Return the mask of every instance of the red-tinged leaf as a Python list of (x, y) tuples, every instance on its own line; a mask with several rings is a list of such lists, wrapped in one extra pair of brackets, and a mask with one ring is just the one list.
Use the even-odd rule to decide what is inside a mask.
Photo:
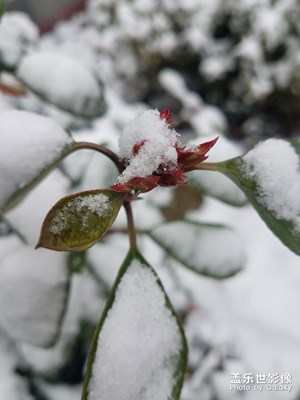
[(170, 110), (170, 108), (167, 108), (163, 109), (160, 113), (160, 118), (164, 120), (165, 120), (165, 122), (169, 125), (170, 125), (175, 121), (171, 120), (171, 119), (173, 115), (173, 114)]
[(178, 165), (183, 166), (184, 172), (188, 172), (197, 169), (199, 164), (206, 160), (208, 157), (207, 152), (214, 146), (218, 139), (216, 138), (212, 140), (201, 144), (192, 148), (182, 147), (184, 148), (176, 147), (178, 155)]
[(130, 192), (139, 192), (144, 193), (148, 192), (158, 186), (158, 184), (160, 180), (160, 176), (156, 176), (152, 175), (154, 176), (140, 177), (135, 177), (123, 184), (121, 183), (116, 184), (111, 187), (114, 191), (127, 193)]
[(42, 227), (39, 241), (36, 247), (43, 247), (59, 251), (80, 251), (90, 247), (105, 234), (112, 224), (117, 216), (120, 208), (124, 199), (124, 194), (111, 190), (91, 190), (89, 191), (81, 192), (65, 197), (56, 203), (46, 216)]
[(26, 88), (22, 84), (18, 84), (10, 85), (3, 82), (0, 82), (0, 91), (5, 94), (11, 96), (17, 97), (24, 96), (26, 93)]
[(177, 169), (173, 171), (171, 171), (168, 173), (162, 174), (160, 175), (159, 186), (166, 186), (166, 187), (170, 186), (183, 185), (187, 184), (186, 176), (184, 174), (182, 169)]
[(131, 152), (135, 155), (139, 153), (140, 149), (144, 146), (146, 142), (149, 142), (146, 140), (142, 140), (142, 141), (138, 143), (133, 146), (133, 151)]

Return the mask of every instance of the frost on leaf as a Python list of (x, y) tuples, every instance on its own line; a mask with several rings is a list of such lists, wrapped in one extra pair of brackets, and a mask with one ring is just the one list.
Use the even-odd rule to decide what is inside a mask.
[(64, 254), (42, 251), (36, 252), (30, 247), (20, 245), (14, 252), (4, 256), (0, 263), (0, 324), (10, 336), (18, 340), (25, 341), (37, 346), (50, 346), (55, 340), (59, 332), (67, 300), (69, 275), (66, 266)]
[(65, 156), (72, 150), (73, 142), (72, 138), (52, 119), (29, 112), (23, 111), (11, 110), (0, 113), (0, 209), (2, 212), (6, 211), (14, 205), (21, 197)]
[(92, 118), (102, 115), (105, 110), (105, 105), (103, 97), (102, 86), (90, 70), (85, 67), (82, 63), (60, 52), (46, 51), (44, 50), (30, 54), (23, 58), (18, 68), (17, 73), (18, 78), (31, 90), (43, 99), (66, 111), (84, 118)]
[(39, 241), (36, 247), (43, 247), (60, 251), (78, 251), (86, 249), (90, 247), (105, 234), (115, 220), (124, 199), (124, 194), (118, 193), (111, 190), (92, 190), (90, 191), (81, 192), (65, 197), (56, 203), (46, 216), (42, 227)]
[(270, 139), (259, 144), (245, 155), (220, 164), (220, 171), (233, 180), (244, 192), (261, 217), (272, 231), (278, 236), (281, 241), (297, 254), (300, 254), (300, 147), (298, 142), (290, 142), (280, 139)]
[(186, 345), (182, 330), (159, 281), (155, 273), (149, 265), (139, 256), (134, 255), (128, 257), (122, 267), (106, 309), (97, 329), (98, 336), (93, 345), (87, 369), (86, 379), (82, 399), (87, 400), (151, 400), (155, 399), (164, 400), (175, 400), (179, 398), (186, 362)]
[(220, 279), (229, 277), (237, 273), (243, 268), (244, 260), (244, 254), (238, 236), (229, 227), (222, 225), (200, 223), (182, 220), (163, 224), (153, 228), (147, 232), (150, 237), (170, 255), (178, 261), (184, 266), (202, 275)]

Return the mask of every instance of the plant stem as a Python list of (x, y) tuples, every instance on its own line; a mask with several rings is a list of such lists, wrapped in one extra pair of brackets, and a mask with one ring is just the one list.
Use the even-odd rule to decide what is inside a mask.
[[(115, 165), (120, 173), (122, 173), (125, 167), (124, 165), (117, 155), (112, 151), (108, 149), (104, 146), (100, 145), (90, 142), (76, 142), (73, 148), (73, 152), (80, 149), (89, 149), (97, 151), (109, 158)], [(136, 231), (134, 223), (132, 209), (130, 201), (124, 200), (123, 204), (126, 212), (127, 218), (128, 230), (130, 245), (131, 250), (137, 250), (137, 238)]]
[(89, 149), (97, 151), (102, 154), (109, 158), (115, 165), (120, 173), (124, 170), (124, 166), (120, 159), (119, 158), (115, 153), (104, 146), (100, 145), (90, 142), (77, 142), (74, 147), (73, 150), (74, 151), (82, 149)]
[(125, 200), (123, 204), (126, 212), (127, 218), (128, 230), (130, 246), (131, 250), (136, 250), (137, 248), (137, 238), (136, 231), (134, 223), (132, 209), (131, 204), (129, 201)]
[(221, 163), (211, 163), (205, 162), (207, 163), (202, 163), (196, 168), (199, 170), (208, 170), (221, 172), (224, 171), (224, 167), (223, 169)]

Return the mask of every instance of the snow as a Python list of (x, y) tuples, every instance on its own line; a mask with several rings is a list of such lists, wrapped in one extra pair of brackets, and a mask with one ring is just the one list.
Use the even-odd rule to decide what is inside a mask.
[(16, 339), (28, 342), (38, 346), (48, 346), (56, 336), (64, 308), (66, 300), (68, 280), (68, 274), (65, 264), (65, 256), (60, 253), (50, 253), (43, 250), (36, 251), (30, 247), (24, 246), (1, 260), (0, 269), (0, 323), (8, 334)]
[(0, 208), (3, 208), (12, 196), (19, 190), (23, 188), (37, 177), (43, 171), (50, 165), (59, 159), (64, 149), (73, 142), (71, 138), (53, 119), (25, 111), (9, 110), (0, 114), (0, 136), (1, 140), (0, 155), (0, 184), (1, 188), (0, 197)]
[(38, 387), (42, 390), (41, 391), (47, 394), (47, 399), (52, 400), (79, 400), (81, 399), (81, 395), (82, 389), (81, 385), (72, 385), (60, 384), (52, 385), (47, 383), (41, 382), (40, 381)]
[(34, 400), (29, 394), (26, 394), (26, 382), (24, 382), (22, 378), (15, 373), (15, 369), (17, 362), (17, 358), (13, 348), (12, 344), (7, 337), (3, 334), (2, 330), (0, 330), (0, 352), (1, 356), (0, 367), (0, 399), (3, 400), (7, 399), (11, 399)]
[(65, 216), (69, 215), (71, 207), (75, 213), (81, 214), (81, 219), (83, 228), (88, 226), (90, 216), (95, 214), (101, 218), (103, 215), (111, 210), (111, 207), (109, 201), (109, 197), (102, 193), (92, 193), (79, 197), (70, 199), (64, 204), (62, 208), (56, 211), (55, 215), (51, 221), (51, 224), (48, 230), (55, 235), (58, 235), (68, 227), (68, 221)]
[(169, 68), (165, 68), (159, 72), (158, 77), (160, 85), (162, 86), (164, 90), (176, 99), (182, 104), (183, 108), (180, 115), (184, 120), (188, 120), (197, 135), (202, 136), (216, 135), (223, 134), (226, 130), (226, 120), (224, 115), (219, 108), (211, 105), (205, 104), (199, 93), (189, 90), (184, 79), (180, 73), (173, 69)]
[(115, 235), (110, 235), (105, 239), (105, 243), (97, 243), (88, 251), (87, 256), (90, 263), (93, 267), (94, 271), (101, 280), (108, 288), (112, 287), (117, 275), (119, 269), (127, 253), (128, 249), (128, 239), (126, 235), (120, 234), (113, 234)]
[(206, 225), (199, 225), (191, 223), (187, 221), (177, 221), (172, 223), (159, 226), (150, 231), (150, 235), (160, 244), (167, 249), (173, 256), (192, 269), (202, 273), (222, 277), (236, 272), (240, 270), (244, 263), (244, 253), (238, 237), (232, 230), (222, 227), (218, 227)]
[(37, 41), (38, 37), (38, 29), (26, 14), (21, 12), (11, 12), (9, 13), (5, 13), (1, 20), (0, 27), (0, 58), (6, 66), (11, 67), (16, 65), (29, 47)]
[(271, 211), (279, 219), (292, 222), (298, 231), (300, 228), (300, 171), (299, 156), (291, 145), (286, 141), (279, 139), (270, 139), (259, 144), (253, 149), (248, 152), (243, 158), (242, 170), (246, 178), (256, 182), (257, 188), (257, 201)]
[(88, 68), (78, 60), (59, 51), (41, 50), (32, 53), (23, 58), (17, 70), (17, 76), (31, 89), (55, 104), (59, 106), (67, 111), (74, 112), (80, 115), (95, 116), (99, 110), (99, 106), (101, 106), (102, 92), (99, 83)]
[[(92, 66), (114, 95), (110, 102), (108, 114), (80, 133), (82, 139), (106, 144), (114, 150), (113, 143), (117, 131), (149, 104), (132, 104), (127, 101), (133, 93), (136, 99), (145, 99), (143, 91), (152, 80), (153, 74), (146, 73), (177, 59), (183, 47), (196, 65), (207, 58), (211, 61), (224, 57), (224, 74), (231, 64), (226, 61), (231, 58), (237, 67), (237, 77), (229, 83), (228, 110), (236, 115), (250, 105), (260, 108), (260, 99), (278, 87), (283, 91), (299, 92), (296, 82), (299, 68), (299, 44), (297, 28), (299, 7), (296, 0), (274, 2), (267, 0), (244, 0), (240, 2), (205, 1), (165, 0), (161, 2), (154, 0), (133, 1), (121, 27), (109, 0), (92, 0), (87, 3), (88, 12), (70, 22), (61, 23), (56, 31), (42, 37), (38, 47), (58, 50)], [(244, 244), (247, 257), (245, 270), (233, 278), (220, 282), (213, 281), (180, 267), (159, 251), (155, 243), (146, 237), (139, 238), (139, 244), (145, 255), (163, 278), (163, 283), (174, 304), (182, 311), (189, 303), (197, 309), (186, 318), (185, 328), (191, 351), (193, 373), (187, 375), (182, 400), (217, 398), (253, 400), (253, 391), (234, 393), (228, 390), (231, 372), (291, 372), (293, 376), (293, 393), (264, 392), (258, 395), (259, 400), (294, 400), (300, 392), (299, 375), (299, 318), (295, 318), (298, 314), (300, 277), (299, 258), (280, 243), (258, 217), (250, 206), (234, 209), (211, 199), (204, 199), (202, 208), (188, 215), (195, 220), (229, 223), (234, 226)], [(225, 131), (198, 95), (185, 86), (176, 94), (178, 79), (162, 87), (162, 100), (168, 92), (175, 100), (174, 111), (178, 112), (178, 119), (189, 123), (198, 134), (214, 134)], [(28, 53), (37, 36), (37, 28), (25, 28), (27, 38), (21, 46), (17, 34), (22, 22), (15, 24), (7, 13), (0, 23), (0, 57), (15, 65), (23, 54)], [(0, 377), (0, 398), (16, 400), (29, 397), (22, 378), (14, 373), (18, 363), (8, 351), (9, 346), (0, 333)], [(115, 180), (114, 171), (107, 170), (96, 153), (87, 169), (74, 158), (67, 167), (78, 189), (95, 187), (107, 187)], [(80, 334), (78, 315), (100, 314), (101, 306), (96, 305), (96, 299), (82, 274), (76, 274), (73, 278), (76, 288), (66, 326), (75, 335)], [(88, 261), (99, 266), (99, 276), (106, 268), (115, 268), (102, 274), (110, 285), (127, 245), (127, 235), (123, 237), (124, 248), (118, 247), (120, 236), (109, 235), (107, 251), (103, 251), (108, 242), (102, 242), (100, 253), (95, 252)], [(151, 196), (159, 203), (162, 194), (156, 190), (149, 193), (144, 200), (133, 204), (137, 225), (146, 229), (158, 220), (159, 209), (152, 207), (149, 212), (149, 200)], [(33, 240), (37, 215), (41, 210), (29, 205), (9, 220), (10, 224), (28, 239)], [(45, 394), (49, 399), (62, 400), (80, 398), (80, 388), (49, 384)], [(22, 244), (16, 236), (1, 237), (0, 260), (21, 251)], [(24, 99), (14, 99), (18, 107), (59, 116), (57, 111), (51, 110), (31, 95)], [(229, 48), (227, 40), (212, 38), (212, 32), (229, 15), (233, 37), (237, 39)], [(139, 14), (148, 19), (144, 26), (153, 33), (147, 37), (125, 25), (139, 20)], [(287, 53), (278, 60), (267, 60), (277, 45), (283, 45)], [(204, 171), (208, 186), (220, 187), (224, 185), (213, 182), (214, 176), (222, 176), (217, 173)], [(51, 185), (44, 187), (45, 196), (56, 194), (54, 178)], [(1, 109), (11, 108), (12, 100), (1, 95)], [(186, 78), (190, 89), (202, 78), (190, 75)], [(210, 152), (209, 161), (215, 161), (212, 154), (223, 147), (220, 141)], [(68, 114), (66, 126), (79, 126), (76, 120)], [(38, 355), (34, 361), (35, 367), (47, 366), (47, 357), (39, 364)], [(30, 261), (29, 257), (21, 261), (24, 269)], [(118, 96), (121, 88), (128, 104)], [(255, 136), (263, 129), (259, 126), (251, 135)], [(10, 304), (11, 296), (6, 296), (4, 306)], [(176, 35), (172, 32), (175, 21), (178, 28)], [(185, 11), (193, 2), (196, 8)], [(285, 189), (284, 182), (290, 178), (286, 175), (281, 183)], [(124, 228), (125, 224), (123, 219), (117, 227)], [(212, 92), (200, 94), (213, 98)], [(116, 10), (123, 1), (112, 5)], [(43, 269), (46, 277), (51, 268)], [(168, 189), (162, 188), (163, 193), (171, 193)], [(184, 58), (175, 65), (185, 63)], [(59, 187), (61, 179), (56, 175)], [(29, 151), (29, 159), (34, 158)]]
[(90, 382), (88, 400), (95, 400), (150, 400), (156, 399), (167, 400), (171, 396), (173, 385), (174, 363), (182, 346), (181, 338), (176, 321), (171, 312), (166, 306), (164, 293), (158, 284), (157, 279), (153, 272), (137, 260), (132, 260), (129, 266), (117, 288), (114, 302), (106, 318), (98, 339), (97, 349)]
[(159, 81), (162, 87), (169, 93), (181, 102), (185, 107), (195, 109), (200, 109), (203, 105), (202, 100), (198, 93), (189, 91), (187, 88), (184, 80), (180, 73), (170, 68), (166, 68), (161, 70), (158, 76)]
[[(169, 128), (168, 124), (161, 118), (157, 110), (149, 110), (140, 114), (126, 126), (121, 135), (119, 141), (120, 157), (126, 160), (128, 165), (118, 179), (120, 183), (126, 182), (135, 177), (144, 177), (152, 175), (158, 169), (160, 165), (164, 165), (171, 170), (177, 166), (177, 153), (175, 146), (178, 140), (178, 135), (174, 129)], [(134, 146), (141, 146), (136, 153), (134, 155)]]
[(5, 220), (9, 222), (9, 225), (25, 239), (28, 244), (35, 245), (37, 242), (40, 234), (40, 230), (44, 219), (49, 209), (62, 197), (66, 195), (69, 187), (69, 180), (58, 170), (54, 170), (51, 174), (44, 179), (39, 185), (29, 192), (25, 199), (5, 215)]

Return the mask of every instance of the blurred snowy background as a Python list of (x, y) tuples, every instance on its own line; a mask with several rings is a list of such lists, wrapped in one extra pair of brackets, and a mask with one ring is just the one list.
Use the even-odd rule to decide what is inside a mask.
[[(185, 140), (198, 142), (220, 135), (220, 141), (211, 152), (210, 160), (226, 159), (243, 153), (260, 140), (270, 137), (299, 137), (300, 63), (300, 9), (298, 0), (158, 0), (89, 0), (68, 20), (56, 21), (73, 13), (56, 13), (55, 5), (73, 7), (70, 2), (54, 2), (48, 19), (27, 6), (39, 27), (25, 14), (16, 11), (5, 14), (0, 24), (0, 84), (16, 87), (15, 70), (28, 82), (32, 78), (39, 86), (61, 66), (37, 57), (30, 65), (30, 77), (24, 66), (24, 56), (32, 54), (62, 54), (81, 64), (103, 83), (106, 111), (100, 118), (88, 118), (44, 101), (31, 90), (17, 97), (0, 91), (0, 111), (16, 108), (51, 116), (64, 127), (71, 130), (75, 139), (104, 143), (117, 152), (118, 134), (126, 124), (143, 109), (171, 107), (177, 128)], [(181, 400), (277, 400), (296, 400), (300, 398), (299, 356), (300, 352), (300, 260), (274, 237), (250, 206), (244, 203), (243, 195), (232, 185), (210, 172), (192, 176), (193, 187), (154, 190), (134, 205), (136, 223), (141, 230), (166, 220), (184, 218), (205, 222), (225, 223), (235, 228), (245, 259), (244, 270), (233, 277), (220, 281), (197, 275), (171, 260), (146, 234), (139, 239), (143, 254), (159, 274), (174, 306), (183, 320), (190, 348), (189, 365)], [(85, 253), (73, 255), (33, 250), (45, 213), (60, 197), (79, 190), (111, 186), (117, 175), (108, 160), (84, 151), (72, 155), (54, 171), (18, 206), (3, 217), (0, 228), (0, 400), (79, 400), (88, 345), (118, 268), (127, 252), (128, 238), (120, 233), (110, 235)], [(262, 392), (229, 390), (233, 373), (240, 374), (292, 374), (292, 392), (268, 390), (266, 383)], [(58, 70), (54, 85), (49, 81), (53, 96), (67, 98), (73, 79), (61, 79)], [(41, 348), (63, 317), (63, 323), (54, 348)], [(209, 245), (214, 252), (226, 255), (227, 250), (212, 241)], [(125, 227), (125, 217), (121, 213), (115, 226), (121, 228)], [(61, 300), (69, 289), (66, 312)], [(83, 93), (88, 82), (83, 79), (78, 84)], [(40, 2), (42, 15), (48, 2)]]

